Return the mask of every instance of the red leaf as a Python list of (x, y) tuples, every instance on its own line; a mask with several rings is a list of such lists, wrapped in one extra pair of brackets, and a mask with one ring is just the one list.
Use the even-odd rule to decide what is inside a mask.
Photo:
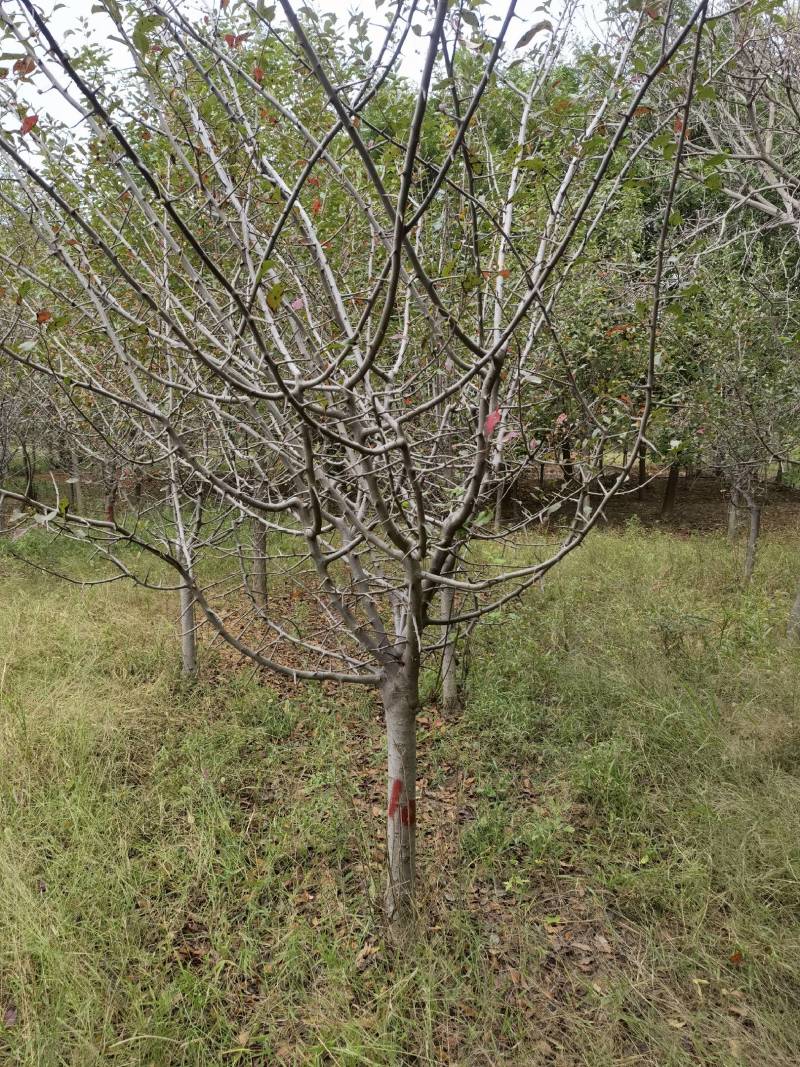
[(46, 309), (42, 309), (37, 312), (36, 320), (38, 324), (43, 324), (49, 321), (52, 317), (52, 312)]
[(35, 60), (31, 56), (27, 56), (16, 61), (13, 66), (13, 71), (17, 76), (22, 77), (29, 75), (35, 70), (36, 66)]
[(673, 123), (675, 133), (680, 134), (683, 129), (683, 119), (680, 115), (676, 115), (674, 119), (674, 125)]
[(307, 179), (307, 185), (317, 187), (321, 184), (319, 178), (312, 176)]
[(220, 0), (220, 6), (222, 10), (224, 10), (228, 8), (230, 1), (231, 0)]
[(23, 121), (20, 130), (20, 135), (25, 135), (31, 132), (38, 123), (38, 115), (28, 115)]
[(736, 950), (729, 957), (730, 961), (734, 966), (738, 967), (742, 965), (744, 961), (743, 955), (740, 950)]
[(259, 84), (263, 83), (264, 72), (263, 68), (256, 64), (252, 71), (252, 76), (255, 81)]
[(506, 279), (510, 277), (510, 271), (507, 269), (501, 269), (498, 273), (501, 278)]
[(312, 212), (316, 215), (320, 214), (322, 207), (322, 202), (319, 198), (315, 198), (311, 205), (312, 209)]
[(500, 409), (497, 409), (488, 415), (485, 421), (485, 433), (487, 437), (491, 436), (500, 419), (501, 415)]
[(248, 38), (249, 34), (244, 34), (236, 35), (229, 33), (224, 35), (224, 40), (230, 49), (236, 49), (240, 48), (243, 42)]

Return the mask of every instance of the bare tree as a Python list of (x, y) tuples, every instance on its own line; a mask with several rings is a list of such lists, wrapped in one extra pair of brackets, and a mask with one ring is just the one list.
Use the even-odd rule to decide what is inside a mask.
[[(451, 677), (455, 636), (521, 594), (579, 545), (625, 480), (643, 442), (656, 374), (670, 214), (680, 176), (707, 0), (684, 17), (670, 9), (657, 23), (645, 12), (620, 15), (586, 79), (563, 89), (573, 7), (526, 30), (513, 60), (507, 57), (515, 0), (490, 36), (472, 9), (398, 3), (376, 47), (361, 24), (345, 49), (318, 19), (282, 0), (280, 21), (255, 2), (196, 21), (174, 0), (103, 4), (136, 72), (126, 87), (93, 59), (70, 54), (31, 0), (3, 6), (2, 24), (24, 56), (18, 75), (0, 84), (7, 105), (23, 106), (25, 83), (34, 75), (79, 114), (79, 136), (45, 114), (27, 115), (17, 135), (0, 135), (0, 145), (17, 185), (0, 196), (28, 238), (1, 258), (9, 286), (32, 280), (1, 346), (5, 355), (32, 374), (50, 376), (84, 397), (111, 422), (119, 411), (149, 448), (166, 492), (148, 522), (45, 512), (48, 526), (86, 536), (127, 577), (140, 574), (126, 552), (144, 549), (175, 573), (187, 643), (196, 609), (215, 633), (259, 665), (285, 676), (377, 687), (383, 704), (388, 742), (386, 915), (400, 925), (411, 915), (416, 871), (416, 723), (421, 665), (444, 654)], [(609, 482), (600, 477), (608, 428), (579, 381), (561, 335), (575, 308), (564, 297), (637, 160), (627, 133), (650, 90), (678, 58), (682, 69), (681, 116), (650, 257), (630, 265), (649, 294), (648, 331), (629, 385), (630, 462)], [(562, 410), (570, 405), (565, 481), (534, 509), (499, 524), (500, 503), (524, 471), (541, 462), (547, 412)], [(412, 28), (426, 42), (416, 84), (409, 86), (396, 72)], [(563, 517), (559, 539), (539, 533), (544, 519)], [(213, 578), (194, 564), (198, 551), (215, 558)], [(30, 324), (45, 300), (54, 320)], [(497, 551), (513, 539), (512, 560)]]

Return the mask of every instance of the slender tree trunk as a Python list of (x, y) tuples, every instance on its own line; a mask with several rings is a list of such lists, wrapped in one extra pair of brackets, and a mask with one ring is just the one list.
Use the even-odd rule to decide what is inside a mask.
[(71, 468), (70, 483), (70, 500), (71, 506), (76, 513), (80, 515), (84, 515), (84, 504), (77, 449), (74, 444), (70, 444), (70, 462)]
[(113, 523), (116, 521), (115, 510), (119, 484), (117, 474), (112, 474), (110, 482), (107, 482), (107, 488), (104, 505), (104, 512), (106, 521)]
[(793, 640), (800, 640), (800, 585), (798, 585), (797, 593), (790, 612), (787, 632), (787, 636)]
[(680, 468), (677, 462), (673, 462), (670, 466), (669, 470), (660, 512), (661, 517), (668, 517), (672, 512), (676, 498)]
[(387, 886), (385, 900), (386, 917), (393, 931), (400, 932), (410, 924), (414, 914), (414, 898), (416, 875), (416, 718), (418, 707), (418, 671), (399, 666), (388, 669), (381, 691), (386, 723), (388, 762), (387, 847)]
[(774, 483), (777, 486), (781, 486), (783, 483), (783, 464), (780, 458), (777, 461), (777, 468)]
[(645, 496), (645, 483), (647, 479), (646, 447), (643, 442), (639, 445), (638, 456), (638, 479), (637, 500), (642, 501)]
[(37, 500), (34, 476), (35, 471), (35, 467), (27, 448), (26, 443), (22, 440), (21, 447), (26, 478), (25, 496), (34, 501)]
[(497, 533), (502, 530), (502, 514), (504, 494), (504, 488), (502, 485), (498, 485), (496, 492), (494, 518), (494, 529)]
[(187, 676), (194, 676), (197, 671), (197, 637), (196, 633), (194, 599), (191, 589), (187, 586), (182, 586), (180, 590), (180, 613), (182, 664), (183, 674)]
[(744, 577), (746, 582), (749, 582), (752, 576), (755, 563), (757, 543), (760, 531), (761, 511), (761, 505), (756, 503), (751, 503), (749, 508), (750, 518), (750, 524), (744, 569)]
[(562, 467), (565, 478), (572, 478), (574, 473), (574, 465), (572, 461), (571, 439), (569, 437), (564, 440), (561, 448), (562, 456)]
[(736, 541), (738, 532), (738, 520), (739, 510), (733, 499), (730, 499), (728, 507), (728, 523), (727, 532), (728, 540), (732, 543)]
[(251, 591), (256, 609), (261, 613), (266, 612), (268, 605), (267, 563), (266, 559), (267, 545), (266, 528), (259, 520), (253, 520), (252, 529), (253, 564), (251, 579)]
[(539, 487), (543, 487), (545, 480), (545, 463), (541, 462), (539, 465), (539, 478), (538, 476)]
[[(458, 683), (457, 632), (455, 627), (449, 627), (447, 633), (447, 642), (443, 650), (442, 663), (442, 689), (443, 711), (446, 715), (455, 715), (461, 710)], [(448, 619), (452, 618), (455, 593), (454, 589), (444, 586), (441, 593), (441, 609), (443, 618)]]

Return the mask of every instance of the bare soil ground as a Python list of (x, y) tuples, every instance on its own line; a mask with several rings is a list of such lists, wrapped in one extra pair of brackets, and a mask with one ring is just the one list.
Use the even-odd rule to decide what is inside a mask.
[[(656, 476), (645, 485), (643, 499), (639, 499), (638, 489), (635, 483), (626, 491), (617, 495), (607, 506), (606, 515), (609, 524), (613, 526), (623, 525), (635, 515), (645, 527), (660, 528), (684, 536), (693, 532), (720, 532), (727, 528), (728, 501), (724, 484), (720, 479), (710, 474), (704, 473), (690, 476), (681, 474), (674, 507), (670, 516), (661, 516), (661, 510), (667, 475)], [(785, 486), (769, 485), (762, 513), (762, 533), (800, 531), (800, 490)], [(537, 490), (536, 483), (532, 481), (522, 486), (516, 498), (519, 503), (530, 506), (536, 497)], [(557, 467), (548, 468), (545, 491), (555, 489)]]

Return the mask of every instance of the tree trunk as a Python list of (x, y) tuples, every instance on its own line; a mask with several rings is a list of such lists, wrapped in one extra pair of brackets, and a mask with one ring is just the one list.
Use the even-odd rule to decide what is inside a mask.
[(418, 707), (418, 672), (399, 666), (388, 669), (381, 691), (386, 723), (388, 763), (387, 852), (387, 884), (385, 900), (386, 919), (394, 932), (402, 932), (413, 919), (416, 872), (416, 718)]
[(750, 524), (744, 569), (744, 577), (746, 582), (749, 582), (752, 576), (754, 568), (756, 555), (756, 548), (760, 530), (761, 508), (761, 504), (751, 504), (749, 509), (750, 515)]
[(644, 443), (640, 443), (638, 453), (638, 479), (637, 500), (642, 501), (645, 496), (645, 483), (647, 479), (646, 447)]
[(783, 482), (783, 464), (781, 459), (777, 459), (777, 468), (774, 483), (777, 486), (782, 486)]
[(268, 604), (267, 566), (266, 559), (267, 545), (266, 528), (259, 520), (253, 520), (252, 529), (253, 564), (251, 579), (251, 591), (255, 607), (261, 613), (266, 612)]
[[(461, 709), (458, 682), (457, 640), (457, 630), (453, 627), (448, 627), (446, 644), (443, 651), (442, 662), (442, 691), (443, 711), (445, 715), (456, 715)], [(441, 594), (441, 603), (442, 617), (448, 620), (452, 617), (455, 593), (455, 589), (448, 587), (443, 587)]]
[(672, 513), (677, 493), (679, 473), (680, 469), (677, 462), (673, 462), (670, 466), (669, 470), (660, 512), (661, 517), (667, 517)]
[(194, 676), (197, 671), (197, 639), (195, 621), (194, 598), (190, 587), (182, 586), (180, 590), (180, 613), (182, 664), (182, 668), (184, 676)]
[(22, 440), (21, 447), (26, 477), (26, 485), (24, 495), (33, 502), (37, 500), (35, 483), (34, 479), (35, 467), (27, 448), (26, 443)]
[(571, 438), (566, 438), (563, 443), (561, 448), (562, 458), (562, 468), (565, 478), (572, 478), (574, 473), (574, 465), (572, 461)]
[(504, 487), (499, 484), (496, 491), (494, 517), (494, 530), (499, 533), (502, 529), (502, 514), (504, 494)]
[(728, 523), (727, 532), (728, 540), (733, 543), (737, 540), (738, 526), (738, 515), (739, 509), (732, 499), (730, 499), (728, 509)]
[(106, 521), (114, 524), (116, 520), (115, 509), (119, 483), (117, 475), (113, 475), (111, 481), (107, 483), (107, 488), (104, 505), (104, 512)]
[(84, 515), (84, 505), (77, 450), (73, 444), (70, 445), (70, 463), (71, 467), (70, 484), (70, 505), (75, 512), (80, 515)]
[(800, 640), (800, 586), (799, 584), (794, 602), (790, 611), (787, 633), (788, 637), (793, 640)]

